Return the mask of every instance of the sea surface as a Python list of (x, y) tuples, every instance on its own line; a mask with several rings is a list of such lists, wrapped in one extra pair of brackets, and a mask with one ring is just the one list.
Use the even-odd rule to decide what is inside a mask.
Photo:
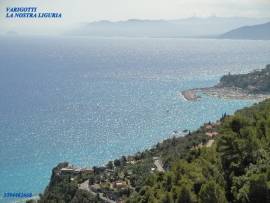
[(213, 40), (207, 39), (159, 39), (139, 38), (135, 39), (121, 38), (57, 37), (34, 37), (18, 36), (14, 37), (0, 36), (0, 197), (0, 203), (4, 192), (32, 192), (34, 196), (43, 191), (49, 180), (52, 168), (60, 162), (65, 161), (84, 167), (104, 164), (111, 159), (141, 151), (172, 135), (173, 131), (194, 130), (205, 122), (217, 120), (225, 112), (229, 114), (240, 108), (251, 105), (254, 101), (228, 100), (206, 97), (197, 102), (186, 102), (179, 93), (183, 90), (188, 88), (212, 86), (217, 83), (221, 75), (229, 73), (245, 73), (255, 69), (263, 68), (270, 60), (270, 41)]

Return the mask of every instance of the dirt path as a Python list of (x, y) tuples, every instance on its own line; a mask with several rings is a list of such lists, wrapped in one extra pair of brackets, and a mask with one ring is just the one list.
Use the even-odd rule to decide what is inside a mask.
[(165, 172), (164, 167), (163, 169), (162, 163), (160, 159), (158, 159), (154, 161), (154, 162), (155, 167), (156, 165), (157, 171), (161, 172)]
[(214, 139), (209, 140), (206, 144), (206, 147), (211, 147), (213, 145), (214, 141)]
[(105, 197), (103, 193), (97, 193), (92, 190), (89, 186), (89, 180), (86, 180), (86, 181), (78, 185), (79, 189), (84, 190), (89, 192), (94, 196), (100, 195), (99, 196), (99, 198), (105, 202), (108, 203), (116, 203), (116, 202), (110, 199)]

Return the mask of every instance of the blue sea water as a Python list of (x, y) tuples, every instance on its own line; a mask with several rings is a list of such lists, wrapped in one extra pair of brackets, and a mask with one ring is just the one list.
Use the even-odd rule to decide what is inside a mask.
[(0, 39), (0, 196), (0, 202), (4, 192), (31, 192), (35, 195), (43, 191), (49, 180), (51, 173), (51, 169), (61, 161), (68, 161), (76, 165), (85, 166), (102, 165), (111, 159), (141, 151), (170, 136), (174, 130), (195, 129), (205, 122), (214, 121), (220, 117), (224, 112), (231, 113), (240, 108), (251, 105), (255, 101), (228, 100), (206, 97), (197, 102), (187, 102), (178, 94), (183, 90), (189, 88), (210, 86), (216, 84), (221, 76), (229, 72), (234, 73), (244, 73), (255, 69), (262, 68), (269, 62), (270, 54), (270, 41), (247, 41), (196, 39), (151, 39), (64, 37), (2, 37)]

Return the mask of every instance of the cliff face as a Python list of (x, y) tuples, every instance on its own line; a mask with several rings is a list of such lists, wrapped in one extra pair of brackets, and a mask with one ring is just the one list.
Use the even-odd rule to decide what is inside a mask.
[[(175, 137), (165, 140), (149, 150), (143, 152), (139, 152), (134, 155), (110, 161), (105, 167), (93, 167), (93, 172), (90, 174), (80, 174), (66, 170), (71, 168), (68, 163), (61, 163), (52, 170), (51, 180), (43, 194), (41, 196), (39, 201), (40, 203), (51, 202), (70, 202), (75, 203), (83, 202), (100, 203), (109, 198), (111, 200), (106, 202), (116, 202), (121, 200), (125, 201), (142, 188), (144, 187), (146, 179), (154, 173), (164, 173), (172, 167), (172, 163), (180, 158), (188, 158), (191, 148), (203, 145), (200, 143), (206, 143), (210, 139), (208, 134), (206, 136), (206, 129), (202, 127), (198, 129), (198, 130), (183, 137)], [(85, 184), (87, 182), (89, 183), (88, 188)], [(211, 128), (211, 134), (215, 127)], [(84, 189), (82, 189), (81, 185), (85, 185)]]
[(73, 203), (88, 202), (94, 202), (98, 203), (103, 202), (98, 199), (98, 198), (94, 196), (90, 193), (86, 191), (80, 190), (78, 187), (78, 185), (81, 180), (81, 174), (75, 173), (74, 172), (73, 168), (69, 164), (68, 162), (62, 162), (64, 163), (59, 163), (56, 167), (52, 169), (52, 173), (49, 184), (48, 185), (43, 194), (40, 195), (40, 199), (38, 201), (39, 203), (56, 202), (69, 202)]
[(243, 74), (231, 75), (231, 74), (223, 76), (220, 80), (220, 83), (216, 86), (219, 87), (231, 87), (240, 88), (249, 93), (255, 93), (253, 94), (259, 93), (266, 94), (270, 93), (270, 65), (267, 65), (265, 69), (255, 71), (247, 74)]
[[(119, 160), (106, 166), (103, 170), (96, 170), (92, 177), (82, 177), (63, 173), (59, 177), (59, 171), (63, 171), (63, 168), (68, 168), (66, 163), (60, 164), (53, 169), (51, 182), (45, 192), (41, 197), (40, 202), (67, 202), (76, 203), (82, 202), (89, 203), (112, 202), (123, 201), (128, 203), (149, 202), (186, 202), (195, 203), (200, 202), (204, 203), (213, 202), (227, 203), (228, 202), (269, 202), (270, 198), (270, 171), (269, 167), (270, 159), (270, 153), (269, 149), (270, 143), (270, 99), (263, 102), (236, 112), (234, 116), (230, 116), (224, 115), (221, 120), (216, 123), (210, 123), (206, 124), (196, 131), (184, 137), (178, 138), (172, 138), (167, 140), (153, 148), (142, 153), (133, 159), (133, 163), (125, 159)], [(99, 194), (95, 197), (91, 196), (91, 192), (79, 189), (78, 184), (87, 180)], [(145, 166), (151, 162), (152, 159), (159, 163), (166, 170), (160, 171), (150, 170)], [(110, 191), (109, 183), (115, 183), (114, 188)], [(135, 182), (142, 176), (143, 180), (138, 183)], [(110, 197), (108, 202), (103, 200)], [(196, 140), (199, 135), (202, 139)], [(147, 168), (145, 172), (141, 169)], [(122, 183), (118, 179), (122, 178)], [(116, 184), (123, 183), (121, 186)], [(127, 179), (131, 181), (124, 181)]]
[[(216, 202), (224, 203), (231, 202), (270, 202), (270, 100), (265, 101), (248, 108), (238, 111), (232, 116), (223, 115), (221, 119), (215, 123), (208, 122), (197, 130), (182, 137), (175, 137), (168, 139), (148, 150), (126, 157), (109, 162), (105, 167), (95, 167), (87, 174), (78, 173), (67, 163), (61, 163), (52, 170), (51, 180), (43, 195), (41, 195), (39, 202), (69, 202), (73, 203), (86, 202), (94, 203), (107, 202), (119, 202), (123, 201), (128, 203), (149, 202), (180, 202), (201, 203)], [(247, 74), (235, 75), (228, 75), (221, 78), (219, 87), (237, 87), (252, 92), (270, 92), (270, 64), (264, 69)], [(84, 187), (80, 187), (83, 183)]]

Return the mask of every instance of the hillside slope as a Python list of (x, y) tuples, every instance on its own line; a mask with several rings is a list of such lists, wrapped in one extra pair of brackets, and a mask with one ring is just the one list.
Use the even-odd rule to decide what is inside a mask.
[(227, 39), (242, 39), (261, 40), (270, 40), (270, 22), (266, 23), (252, 26), (246, 26), (235, 29), (224, 34), (220, 36), (220, 38)]
[(220, 84), (219, 82), (218, 87), (235, 87), (240, 88), (250, 93), (254, 94), (263, 93), (265, 94), (270, 93), (270, 65), (267, 65), (266, 68), (265, 68), (261, 70), (257, 70), (250, 73), (244, 74), (239, 74), (233, 75), (229, 74), (224, 76), (220, 79)]
[[(114, 203), (118, 202), (137, 203), (220, 203), (232, 202), (270, 203), (270, 98), (251, 107), (240, 110), (231, 116), (224, 114), (219, 121), (206, 123), (194, 132), (189, 132), (183, 137), (173, 137), (166, 140), (149, 149), (131, 156), (124, 156), (113, 161), (108, 162), (106, 166), (83, 169), (72, 166), (67, 163), (61, 163), (53, 169), (50, 182), (44, 193), (40, 195), (39, 203), (56, 202), (78, 203), (82, 202), (96, 203), (107, 202)], [(268, 91), (268, 86), (270, 71), (269, 64), (265, 69), (247, 74), (224, 76), (221, 80), (220, 86), (237, 86), (246, 89), (251, 83), (258, 86), (256, 91)]]
[[(214, 124), (206, 124), (195, 132), (182, 138), (175, 138), (169, 139), (151, 149), (136, 155), (129, 161), (130, 158), (122, 158), (113, 162), (109, 162), (106, 167), (94, 168), (94, 173), (86, 175), (78, 174), (60, 175), (61, 168), (69, 166), (65, 163), (60, 165), (54, 169), (51, 181), (48, 187), (38, 202), (107, 202), (103, 199), (108, 198), (111, 202), (122, 201), (131, 203), (146, 202), (167, 202), (171, 203), (178, 202), (200, 202), (204, 203), (215, 202), (223, 203), (228, 202), (251, 202), (253, 203), (270, 202), (270, 99), (263, 102), (236, 112), (234, 116), (228, 116), (224, 115), (220, 121)], [(153, 160), (160, 159), (165, 171), (151, 170), (154, 167)], [(80, 184), (85, 182), (89, 183), (89, 190), (80, 189)], [(91, 193), (91, 188), (100, 195), (93, 196), (93, 190)], [(121, 187), (116, 184), (121, 183)]]

